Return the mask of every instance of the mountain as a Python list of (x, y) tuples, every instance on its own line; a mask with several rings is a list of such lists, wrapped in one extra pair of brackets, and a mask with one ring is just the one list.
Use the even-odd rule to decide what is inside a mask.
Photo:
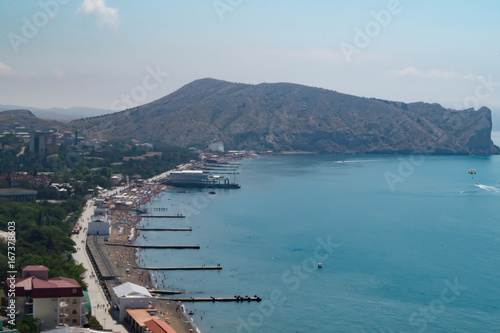
[(255, 85), (228, 82), (212, 79), (201, 79), (188, 84), (169, 95), (145, 105), (108, 115), (72, 121), (69, 125), (85, 134), (97, 134), (108, 137), (134, 138), (144, 142), (165, 142), (179, 146), (205, 145), (215, 138), (222, 140), (227, 148), (284, 151), (301, 151), (339, 153), (423, 153), (446, 154), (493, 154), (499, 152), (499, 148), (493, 145), (490, 137), (492, 123), (490, 110), (484, 107), (476, 111), (472, 109), (458, 111), (444, 108), (438, 104), (396, 102), (370, 98), (363, 98), (323, 89), (288, 83), (261, 84)]
[(54, 120), (39, 118), (34, 115), (31, 111), (23, 109), (17, 109), (13, 110), (6, 110), (0, 112), (0, 134), (7, 130), (11, 130), (14, 129), (13, 124), (18, 124), (25, 127), (28, 131), (43, 130), (55, 129), (56, 130), (63, 131), (68, 129), (67, 125), (63, 123)]
[(36, 116), (40, 118), (49, 119), (55, 120), (63, 122), (68, 122), (72, 120), (79, 119), (87, 117), (93, 117), (111, 113), (116, 111), (109, 110), (85, 107), (74, 107), (65, 109), (61, 108), (44, 108), (28, 107), (8, 105), (0, 105), (0, 111), (16, 109), (25, 109), (29, 110)]

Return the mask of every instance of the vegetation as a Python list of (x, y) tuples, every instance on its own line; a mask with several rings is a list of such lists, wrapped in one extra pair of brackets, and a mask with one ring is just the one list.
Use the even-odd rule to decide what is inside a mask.
[[(105, 143), (100, 147), (88, 148), (81, 150), (69, 145), (58, 145), (57, 155), (50, 158), (46, 155), (31, 153), (27, 149), (20, 155), (21, 148), (16, 150), (12, 148), (0, 150), (0, 169), (5, 174), (24, 171), (36, 176), (39, 172), (52, 172), (50, 176), (52, 183), (71, 183), (70, 191), (63, 192), (45, 185), (22, 184), (23, 188), (31, 188), (38, 191), (38, 199), (45, 200), (54, 199), (65, 200), (60, 205), (43, 201), (36, 203), (23, 203), (0, 199), (0, 230), (7, 230), (8, 222), (13, 220), (16, 224), (17, 241), (16, 246), (16, 270), (20, 271), (22, 267), (29, 265), (44, 265), (50, 268), (49, 277), (63, 276), (76, 279), (85, 291), (87, 286), (82, 281), (83, 266), (75, 263), (71, 254), (75, 252), (75, 245), (69, 236), (81, 213), (84, 197), (90, 189), (94, 189), (98, 186), (108, 188), (112, 186), (111, 175), (115, 173), (122, 173), (130, 176), (139, 174), (145, 179), (170, 169), (195, 157), (194, 153), (186, 149), (166, 145), (152, 148), (143, 146), (138, 146), (129, 141), (121, 140), (114, 140)], [(8, 268), (7, 251), (7, 243), (0, 241), (0, 281), (6, 280)], [(22, 145), (15, 136), (5, 136), (0, 140), (0, 144), (17, 144)], [(161, 155), (138, 158), (152, 151), (161, 152)], [(126, 162), (123, 157), (137, 157)]]
[(97, 319), (96, 317), (89, 314), (87, 314), (88, 322), (88, 324), (84, 326), (91, 328), (89, 329), (102, 330), (103, 330), (103, 327)]
[[(50, 268), (49, 273), (50, 277), (62, 276), (76, 279), (85, 290), (87, 286), (83, 283), (82, 276), (85, 270), (81, 264), (76, 264), (71, 255), (75, 250), (75, 243), (71, 240), (70, 235), (72, 229), (81, 212), (81, 203), (74, 199), (70, 199), (61, 204), (54, 204), (43, 202), (38, 204), (34, 203), (16, 202), (0, 199), (0, 230), (7, 230), (8, 221), (14, 221), (16, 229), (16, 258), (15, 263), (16, 269), (19, 273), (22, 267), (29, 265), (43, 265)], [(0, 281), (4, 281), (7, 277), (8, 266), (7, 255), (7, 243), (0, 241)]]
[(26, 316), (20, 321), (16, 324), (16, 328), (18, 329), (20, 333), (35, 333), (40, 332), (37, 322), (40, 319), (29, 316)]

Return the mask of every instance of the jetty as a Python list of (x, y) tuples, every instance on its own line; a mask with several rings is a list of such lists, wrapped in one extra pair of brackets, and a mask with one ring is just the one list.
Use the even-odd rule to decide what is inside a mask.
[(160, 294), (168, 294), (172, 295), (177, 294), (182, 294), (186, 293), (185, 291), (169, 290), (159, 290), (149, 289), (150, 294), (151, 293)]
[(192, 228), (190, 227), (188, 228), (137, 228), (134, 230), (143, 231), (192, 231)]
[(112, 246), (119, 246), (135, 248), (144, 249), (152, 248), (163, 249), (200, 249), (200, 245), (141, 245), (129, 244), (113, 243), (109, 243), (109, 242), (105, 245)]
[(137, 269), (156, 270), (222, 270), (222, 266), (190, 266), (186, 267), (136, 267)]
[(246, 302), (255, 301), (259, 302), (263, 300), (259, 297), (255, 296), (251, 297), (245, 296), (246, 297), (239, 296), (235, 296), (233, 297), (205, 297), (201, 298), (193, 297), (189, 298), (185, 297), (175, 298), (157, 298), (157, 300), (173, 301), (188, 302)]
[(180, 214), (176, 214), (178, 215), (141, 215), (141, 217), (146, 218), (185, 218), (185, 216)]

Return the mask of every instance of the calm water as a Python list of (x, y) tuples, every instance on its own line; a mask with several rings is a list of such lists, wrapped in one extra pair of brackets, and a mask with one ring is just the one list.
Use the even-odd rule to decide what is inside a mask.
[[(478, 157), (444, 156), (416, 158), (385, 156), (292, 155), (260, 158), (244, 161), (236, 180), (243, 186), (240, 190), (217, 190), (217, 195), (209, 195), (205, 191), (185, 193), (166, 192), (150, 206), (167, 207), (170, 214), (182, 213), (190, 217), (184, 220), (143, 220), (152, 227), (193, 227), (193, 232), (144, 232), (138, 241), (156, 244), (200, 244), (201, 250), (145, 250), (139, 254), (145, 266), (168, 266), (223, 265), (223, 271), (182, 271), (156, 274), (162, 288), (187, 290), (187, 297), (250, 295), (256, 294), (266, 301), (259, 303), (186, 303), (187, 309), (195, 311), (194, 320), (203, 332), (500, 332), (500, 157)], [(478, 172), (473, 178), (467, 171), (472, 168)], [(323, 269), (317, 269), (317, 261), (323, 262)]]

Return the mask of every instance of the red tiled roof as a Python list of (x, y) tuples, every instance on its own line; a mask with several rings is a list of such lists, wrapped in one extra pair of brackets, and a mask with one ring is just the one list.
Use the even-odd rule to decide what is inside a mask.
[[(48, 298), (71, 297), (83, 297), (83, 293), (81, 287), (76, 280), (63, 277), (54, 278), (46, 281), (33, 276), (29, 276), (24, 278), (16, 278), (15, 283), (16, 297), (25, 296), (27, 291), (31, 291), (31, 298)], [(9, 284), (10, 283), (5, 283), (4, 292)]]
[(165, 322), (158, 319), (151, 319), (153, 320), (145, 321), (144, 323), (151, 332), (156, 333), (177, 333), (176, 331)]

